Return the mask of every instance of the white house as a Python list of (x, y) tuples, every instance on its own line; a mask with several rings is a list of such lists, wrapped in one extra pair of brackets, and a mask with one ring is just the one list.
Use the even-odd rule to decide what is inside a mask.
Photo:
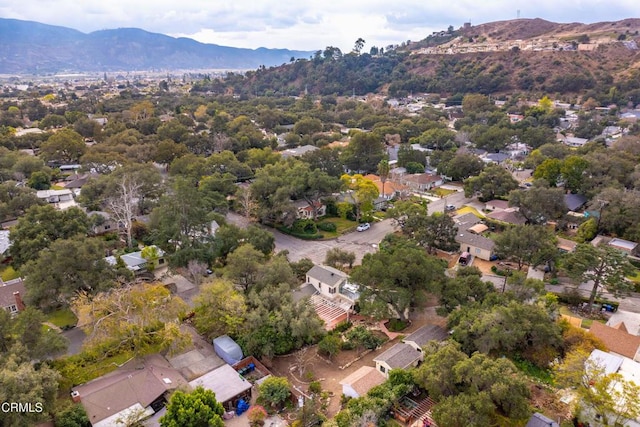
[(36, 194), (37, 198), (45, 201), (48, 203), (53, 204), (55, 208), (60, 210), (64, 210), (76, 205), (74, 198), (73, 192), (68, 189), (64, 189), (60, 190), (39, 190)]
[(356, 398), (366, 395), (370, 389), (383, 383), (386, 379), (386, 378), (380, 371), (373, 367), (369, 366), (363, 366), (343, 379), (340, 383), (342, 386), (344, 395), (349, 397)]

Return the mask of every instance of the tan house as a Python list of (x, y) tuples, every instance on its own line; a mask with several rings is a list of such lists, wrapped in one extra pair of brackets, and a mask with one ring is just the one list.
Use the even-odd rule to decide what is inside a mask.
[(343, 390), (343, 395), (354, 398), (363, 397), (372, 388), (383, 383), (387, 379), (380, 371), (373, 367), (369, 366), (363, 366), (339, 382), (341, 383)]
[(493, 258), (495, 245), (494, 241), (486, 237), (474, 233), (468, 230), (460, 231), (460, 228), (456, 234), (455, 241), (460, 244), (459, 252), (467, 252), (473, 256), (484, 260), (489, 261)]
[(376, 369), (387, 378), (391, 369), (406, 369), (412, 367), (416, 367), (420, 362), (423, 356), (421, 351), (416, 350), (413, 346), (403, 343), (398, 343), (373, 359), (376, 365)]
[(437, 175), (430, 174), (426, 173), (420, 174), (414, 174), (403, 176), (402, 183), (408, 187), (413, 191), (420, 192), (429, 191), (435, 188), (440, 186), (444, 184), (443, 178)]
[[(304, 200), (299, 200), (293, 203), (296, 209), (297, 219), (314, 219), (314, 207)], [(316, 211), (316, 218), (322, 217), (326, 215), (326, 205), (319, 202), (315, 202), (314, 204)]]

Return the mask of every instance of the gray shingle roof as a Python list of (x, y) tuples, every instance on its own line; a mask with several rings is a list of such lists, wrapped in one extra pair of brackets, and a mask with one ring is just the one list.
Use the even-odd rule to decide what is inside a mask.
[(490, 239), (480, 235), (478, 235), (468, 231), (458, 231), (454, 240), (459, 243), (464, 244), (491, 251), (493, 250), (495, 245), (494, 241)]
[(307, 276), (319, 281), (330, 286), (335, 286), (347, 278), (347, 275), (343, 272), (332, 267), (324, 265), (315, 265), (307, 272)]
[(539, 413), (534, 413), (526, 425), (526, 427), (559, 427), (559, 424), (545, 416)]
[(564, 201), (567, 207), (570, 211), (574, 211), (580, 208), (587, 202), (587, 198), (585, 196), (577, 194), (564, 194)]
[(442, 341), (446, 339), (448, 335), (447, 331), (443, 328), (437, 325), (425, 325), (409, 335), (404, 338), (403, 342), (413, 342), (421, 347), (427, 343), (432, 340)]
[(374, 359), (375, 362), (385, 362), (391, 369), (402, 368), (402, 369), (406, 368), (420, 358), (421, 353), (408, 344), (398, 343)]

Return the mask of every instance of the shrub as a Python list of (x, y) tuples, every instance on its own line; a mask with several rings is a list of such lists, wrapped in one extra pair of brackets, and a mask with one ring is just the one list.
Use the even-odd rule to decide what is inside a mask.
[(333, 332), (337, 333), (341, 333), (346, 331), (351, 328), (352, 324), (351, 322), (347, 321), (343, 321), (339, 323), (338, 323), (333, 330)]
[(267, 416), (267, 412), (262, 406), (258, 405), (253, 405), (247, 412), (247, 417), (252, 427), (256, 426), (260, 426), (264, 425), (264, 421)]
[(321, 384), (319, 381), (314, 381), (309, 384), (309, 390), (311, 393), (318, 394), (322, 391)]
[(335, 223), (331, 222), (322, 222), (317, 225), (317, 229), (318, 228), (323, 231), (330, 232), (335, 232), (337, 229), (337, 227)]
[(318, 350), (323, 353), (329, 356), (330, 358), (337, 354), (341, 350), (342, 340), (336, 335), (326, 335), (318, 344)]

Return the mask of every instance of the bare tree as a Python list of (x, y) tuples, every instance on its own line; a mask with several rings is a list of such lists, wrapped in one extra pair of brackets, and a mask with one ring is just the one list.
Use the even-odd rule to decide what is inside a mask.
[(245, 188), (239, 187), (236, 193), (236, 198), (239, 209), (239, 213), (244, 216), (250, 219), (252, 217), (256, 207), (256, 204), (252, 197), (250, 190)]
[(126, 235), (126, 242), (128, 247), (132, 247), (132, 223), (137, 212), (138, 202), (141, 195), (142, 184), (133, 177), (129, 175), (123, 175), (117, 183), (115, 192), (106, 202), (107, 209), (110, 211), (116, 221), (124, 228)]
[(197, 260), (188, 260), (187, 270), (192, 280), (195, 285), (198, 286), (201, 284), (203, 277), (207, 270), (206, 264)]

